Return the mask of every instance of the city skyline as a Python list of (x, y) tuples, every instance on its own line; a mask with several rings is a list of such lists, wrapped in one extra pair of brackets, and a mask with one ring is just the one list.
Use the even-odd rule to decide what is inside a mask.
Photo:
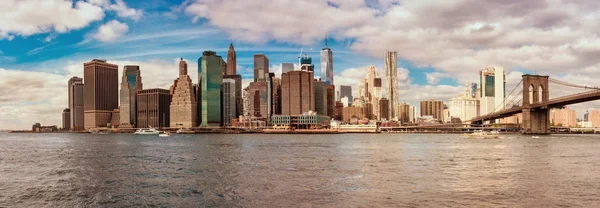
[[(340, 2), (328, 7), (320, 1), (312, 2), (317, 9), (326, 8), (335, 9), (343, 15), (349, 14), (349, 10), (358, 10), (357, 17), (344, 26), (338, 18), (331, 18), (333, 29), (319, 25), (311, 31), (298, 31), (283, 24), (267, 25), (272, 28), (255, 28), (245, 37), (234, 23), (219, 21), (218, 13), (228, 11), (214, 2), (203, 3), (191, 1), (183, 5), (181, 1), (163, 1), (160, 7), (152, 8), (135, 1), (125, 1), (122, 5), (115, 1), (103, 1), (124, 9), (119, 11), (105, 5), (91, 5), (99, 8), (94, 17), (77, 24), (58, 20), (23, 22), (14, 22), (35, 26), (33, 30), (27, 31), (8, 25), (0, 25), (0, 76), (3, 93), (0, 103), (0, 124), (5, 128), (28, 128), (34, 120), (50, 124), (60, 124), (60, 113), (67, 105), (68, 95), (64, 88), (66, 81), (73, 76), (83, 77), (83, 63), (96, 58), (118, 65), (119, 79), (124, 65), (139, 65), (147, 88), (167, 88), (177, 76), (177, 64), (181, 56), (190, 64), (190, 72), (198, 71), (193, 64), (204, 50), (213, 50), (224, 59), (230, 42), (235, 43), (238, 60), (237, 70), (242, 76), (245, 88), (252, 77), (252, 55), (263, 52), (269, 59), (270, 72), (280, 70), (283, 62), (296, 63), (300, 48), (315, 60), (315, 77), (320, 77), (319, 49), (324, 48), (323, 33), (330, 30), (329, 47), (333, 52), (333, 62), (336, 86), (343, 85), (352, 86), (353, 96), (357, 95), (357, 82), (364, 77), (367, 65), (375, 65), (381, 78), (384, 74), (383, 52), (387, 50), (398, 51), (399, 102), (407, 102), (414, 106), (421, 100), (433, 99), (447, 101), (461, 93), (465, 82), (477, 82), (477, 72), (487, 67), (500, 66), (506, 68), (507, 88), (512, 87), (521, 73), (534, 73), (556, 76), (564, 80), (593, 85), (598, 63), (591, 62), (583, 52), (588, 53), (598, 49), (588, 24), (566, 27), (570, 21), (584, 20), (591, 17), (576, 17), (572, 14), (589, 13), (580, 5), (557, 4), (553, 2), (535, 1), (544, 3), (529, 5), (531, 14), (514, 17), (504, 17), (511, 9), (520, 8), (518, 3), (508, 4), (504, 7), (499, 7), (497, 17), (492, 17), (477, 13), (473, 19), (459, 19), (458, 23), (444, 28), (425, 21), (415, 12), (428, 6), (409, 1), (403, 5), (386, 4), (368, 5), (364, 2), (355, 4)], [(404, 11), (414, 16), (411, 24), (406, 20), (396, 25), (382, 26), (390, 21), (379, 19), (372, 25), (380, 30), (394, 30), (428, 28), (452, 31), (467, 29), (471, 31), (487, 32), (491, 39), (481, 39), (480, 33), (455, 33), (455, 39), (436, 33), (425, 37), (426, 43), (400, 32), (399, 40), (371, 33), (360, 32), (374, 11), (380, 11), (383, 17), (390, 18)], [(551, 16), (551, 8), (568, 8), (559, 19), (567, 21), (531, 22), (534, 15)], [(596, 102), (571, 106), (581, 119), (586, 109), (597, 107)], [(18, 89), (14, 83), (34, 83), (44, 87), (36, 89)], [(148, 24), (157, 20), (159, 16), (174, 18), (163, 20), (163, 28), (152, 27)], [(461, 0), (455, 3), (435, 5), (432, 9), (442, 9), (457, 5), (462, 9)], [(531, 33), (546, 36), (545, 41), (522, 35), (528, 28)], [(519, 29), (510, 22), (511, 18), (525, 22), (525, 29)], [(439, 39), (450, 40), (454, 45), (445, 45), (436, 52), (433, 48), (440, 46)], [(196, 8), (203, 5), (215, 9), (209, 13), (201, 13)], [(276, 35), (278, 30), (295, 31), (298, 35)], [(465, 49), (471, 53), (444, 54), (457, 49)], [(469, 65), (455, 63), (457, 59), (477, 62)], [(376, 39), (387, 43), (384, 49), (373, 43)], [(573, 46), (575, 52), (562, 51), (562, 46)], [(65, 11), (65, 16), (82, 9), (73, 5), (72, 11)], [(569, 40), (556, 37), (561, 30), (568, 36)], [(197, 73), (189, 73), (193, 82), (197, 83)], [(495, 59), (488, 56), (494, 53), (506, 58)], [(263, 17), (245, 20), (264, 22)], [(472, 43), (459, 41), (465, 38), (473, 39)], [(15, 8), (10, 14), (25, 12)], [(150, 47), (148, 43), (161, 43), (156, 47)], [(413, 46), (418, 43), (424, 48), (418, 49)], [(254, 4), (257, 2), (240, 2), (246, 4)], [(209, 42), (200, 44), (189, 44), (196, 42)], [(407, 38), (404, 45), (401, 38)], [(519, 56), (512, 60), (512, 54)], [(444, 17), (451, 20), (457, 17)]]

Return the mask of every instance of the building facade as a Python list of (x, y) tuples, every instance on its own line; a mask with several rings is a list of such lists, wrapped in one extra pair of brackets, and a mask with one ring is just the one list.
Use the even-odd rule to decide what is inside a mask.
[(321, 63), (321, 76), (328, 85), (334, 85), (333, 61), (333, 59), (332, 50), (326, 45), (326, 47), (322, 49), (320, 53)]
[(242, 82), (242, 78), (241, 75), (237, 74), (235, 75), (223, 75), (223, 79), (233, 79), (235, 82), (235, 101), (236, 105), (235, 110), (236, 108), (236, 114), (235, 116), (236, 118), (243, 114), (244, 110), (243, 99)]
[(577, 127), (577, 123), (576, 114), (575, 110), (570, 109), (567, 107), (563, 108), (565, 109), (552, 109), (550, 112), (550, 122), (552, 126), (571, 127)]
[(100, 127), (107, 127), (111, 122), (112, 112), (119, 107), (118, 72), (118, 66), (102, 60), (95, 59), (84, 64), (84, 80), (85, 80), (83, 96), (84, 96), (84, 122), (85, 129)]
[(282, 63), (281, 66), (282, 70), (282, 74), (285, 73), (289, 72), (294, 70), (294, 64), (292, 63)]
[[(233, 44), (231, 42), (227, 55), (227, 60), (226, 71), (224, 75), (236, 75), (237, 73), (237, 59)], [(240, 90), (241, 92), (241, 87)]]
[(480, 71), (480, 84), (479, 82), (480, 90), (480, 115), (485, 115), (497, 111), (502, 110), (506, 107), (504, 102), (505, 94), (505, 72), (503, 68), (499, 67), (494, 67), (490, 68), (487, 68)]
[(246, 89), (248, 96), (248, 108), (250, 116), (267, 120), (269, 113), (269, 96), (268, 83), (265, 81), (259, 81), (257, 82), (251, 82)]
[(319, 80), (315, 80), (314, 83), (314, 89), (315, 107), (314, 111), (316, 111), (318, 115), (327, 115), (327, 84), (325, 81)]
[(411, 106), (407, 103), (400, 103), (398, 106), (397, 113), (398, 111), (398, 121), (400, 121), (402, 123), (412, 123), (413, 121), (410, 117), (410, 108)]
[(389, 106), (390, 108), (389, 101), (390, 103), (389, 99), (385, 98), (381, 98), (379, 101), (379, 106), (380, 104), (379, 111), (379, 120), (390, 120), (390, 111)]
[(139, 66), (126, 65), (123, 69), (121, 84), (120, 97), (120, 107), (119, 105), (120, 113), (120, 128), (129, 128), (136, 127), (136, 116), (137, 112), (136, 108), (137, 92), (143, 89), (141, 74)]
[(387, 94), (386, 96), (390, 102), (390, 118), (396, 118), (397, 114), (395, 111), (395, 107), (399, 102), (399, 97), (398, 90), (399, 90), (397, 78), (397, 51), (385, 51), (385, 62), (386, 90)]
[(350, 86), (345, 85), (341, 85), (340, 88), (340, 99), (342, 99), (344, 97), (348, 97), (348, 104), (351, 104), (353, 100), (352, 91), (352, 87)]
[(282, 74), (281, 89), (281, 95), (282, 115), (298, 115), (311, 110), (315, 109), (314, 87), (313, 82), (314, 77), (313, 72), (309, 71), (292, 71), (287, 73)]
[(432, 116), (434, 120), (442, 121), (443, 119), (443, 114), (444, 106), (443, 101), (436, 101), (432, 99), (428, 101), (421, 101), (420, 104), (420, 116), (423, 117), (428, 116)]
[(269, 73), (269, 59), (263, 54), (255, 54), (254, 57), (254, 82), (259, 81), (257, 80), (262, 80), (266, 79), (265, 75)]
[(141, 90), (136, 94), (138, 102), (136, 104), (137, 116), (137, 120), (138, 128), (148, 128), (152, 127), (157, 128), (161, 128), (170, 127), (170, 122), (171, 114), (170, 116), (171, 95), (170, 91), (165, 89), (160, 89), (156, 88), (154, 89), (149, 89)]
[(358, 121), (359, 120), (364, 119), (366, 116), (364, 112), (364, 108), (362, 107), (344, 107), (342, 111), (342, 121), (348, 123), (357, 123)]
[(231, 126), (231, 121), (236, 118), (237, 111), (236, 106), (236, 80), (232, 79), (223, 79), (223, 91), (222, 95), (223, 103), (222, 116), (223, 122), (223, 126)]
[(221, 88), (223, 76), (221, 69), (224, 67), (225, 63), (221, 57), (216, 55), (216, 52), (210, 51), (204, 51), (202, 57), (198, 59), (198, 63), (200, 90), (201, 102), (200, 106), (201, 114), (201, 126), (218, 126), (222, 125), (221, 116), (222, 116), (221, 107), (222, 107), (221, 100)]
[(474, 97), (472, 89), (472, 85), (466, 84), (466, 89), (463, 93), (456, 97), (449, 99), (449, 107), (450, 117), (459, 118), (462, 122), (469, 121), (473, 118), (479, 116), (480, 108), (480, 104), (478, 99)]
[(63, 110), (62, 115), (62, 126), (63, 130), (70, 130), (71, 126), (70, 117), (70, 110), (71, 109), (67, 108)]
[(84, 130), (84, 105), (83, 98), (84, 100), (83, 93), (83, 79), (75, 76), (69, 79), (68, 84), (68, 100), (70, 112), (70, 117), (69, 121), (70, 125), (70, 130), (75, 130), (77, 131)]
[(196, 98), (196, 93), (191, 79), (188, 74), (187, 64), (182, 58), (179, 63), (179, 77), (175, 80), (173, 85), (170, 90), (171, 97), (169, 126), (172, 128), (191, 128), (197, 126), (198, 106)]

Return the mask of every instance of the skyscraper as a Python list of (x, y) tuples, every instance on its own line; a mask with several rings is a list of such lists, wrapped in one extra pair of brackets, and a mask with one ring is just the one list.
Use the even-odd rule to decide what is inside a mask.
[(106, 127), (111, 121), (111, 117), (114, 110), (118, 108), (119, 97), (118, 70), (118, 66), (113, 64), (108, 63), (104, 60), (95, 59), (84, 64), (84, 80), (85, 80), (83, 96), (84, 96), (84, 124), (86, 129), (98, 127)]
[(314, 83), (314, 91), (315, 109), (314, 109), (317, 113), (319, 115), (326, 115), (328, 114), (327, 109), (327, 84), (325, 81), (319, 80), (315, 80)]
[(69, 108), (65, 108), (63, 111), (62, 116), (62, 126), (63, 130), (70, 130), (71, 126), (70, 121), (70, 110)]
[(199, 80), (201, 92), (200, 94), (201, 98), (201, 126), (218, 126), (222, 125), (221, 116), (221, 86), (223, 77), (221, 71), (222, 68), (225, 63), (221, 57), (216, 55), (216, 52), (210, 51), (203, 52), (203, 56), (198, 59)]
[(138, 128), (147, 128), (152, 127), (159, 128), (170, 127), (170, 120), (171, 116), (170, 113), (171, 95), (169, 90), (156, 88), (154, 89), (149, 89), (141, 90), (136, 94), (137, 98), (136, 106), (137, 114), (137, 121), (136, 123)]
[(398, 105), (398, 111), (397, 109), (398, 115), (398, 121), (400, 121), (402, 123), (411, 123), (413, 122), (411, 116), (411, 106), (407, 103), (402, 103)]
[(233, 79), (235, 82), (235, 100), (236, 108), (235, 106), (236, 112), (235, 118), (236, 116), (236, 118), (243, 114), (244, 109), (243, 102), (242, 80), (242, 79), (241, 75), (237, 74), (234, 75), (223, 75), (223, 79)]
[(387, 97), (390, 102), (390, 118), (396, 118), (397, 116), (396, 110), (394, 106), (398, 105), (399, 97), (398, 90), (399, 90), (397, 78), (397, 51), (386, 51), (385, 56), (385, 63), (386, 83), (386, 87)]
[(121, 84), (120, 97), (120, 128), (129, 128), (136, 127), (136, 116), (137, 112), (136, 108), (137, 92), (143, 89), (140, 70), (138, 66), (124, 66), (123, 71)]
[(192, 81), (188, 74), (187, 64), (182, 58), (179, 63), (179, 77), (175, 81), (173, 86), (171, 86), (170, 92), (171, 96), (170, 113), (170, 127), (175, 128), (187, 128), (196, 127), (198, 106), (195, 95), (194, 88)]
[[(70, 111), (69, 115), (70, 117), (69, 121), (71, 130), (84, 130), (84, 115), (83, 92), (83, 79), (76, 76), (69, 79), (68, 84), (68, 103)], [(77, 87), (80, 89), (75, 90), (75, 87)], [(79, 84), (77, 86), (74, 84)]]
[(257, 82), (251, 82), (246, 89), (248, 95), (247, 100), (248, 98), (248, 111), (250, 115), (257, 118), (261, 118), (267, 120), (269, 115), (269, 108), (268, 83), (265, 81), (259, 81)]
[(444, 107), (443, 101), (436, 101), (432, 99), (428, 101), (421, 101), (420, 104), (420, 113), (421, 117), (426, 116), (432, 116), (433, 118), (441, 121), (443, 117), (443, 113)]
[(313, 72), (309, 71), (291, 71), (282, 75), (281, 87), (282, 111), (282, 115), (298, 115), (311, 110), (315, 110), (315, 106), (314, 89), (313, 81), (314, 77)]
[(282, 70), (282, 74), (285, 73), (289, 72), (294, 70), (294, 64), (292, 63), (282, 63), (281, 66)]
[(390, 109), (389, 108), (389, 100), (386, 98), (381, 98), (379, 101), (379, 106), (380, 104), (379, 111), (379, 120), (390, 120), (389, 113)]
[(223, 126), (231, 126), (231, 123), (232, 119), (236, 118), (237, 111), (236, 108), (236, 80), (232, 79), (223, 79), (223, 94), (222, 92), (223, 107), (222, 112)]
[(227, 55), (227, 62), (226, 71), (225, 75), (236, 75), (237, 73), (236, 68), (237, 68), (236, 64), (237, 64), (236, 56), (236, 52), (235, 51), (232, 43), (231, 42)]
[(325, 40), (326, 46), (322, 49), (320, 54), (321, 56), (321, 76), (324, 81), (329, 85), (333, 85), (334, 84), (333, 63), (332, 51), (329, 47), (328, 49), (327, 39), (327, 35)]
[(344, 97), (347, 97), (350, 105), (353, 99), (352, 94), (352, 88), (351, 86), (341, 85), (340, 88), (340, 99)]
[(254, 57), (254, 82), (255, 82), (261, 79), (266, 79), (265, 74), (268, 74), (269, 72), (269, 59), (263, 54), (255, 54)]
[(480, 88), (481, 92), (480, 103), (480, 115), (485, 115), (505, 108), (504, 104), (505, 92), (505, 72), (503, 68), (499, 67), (494, 67), (490, 68), (487, 68), (480, 71)]

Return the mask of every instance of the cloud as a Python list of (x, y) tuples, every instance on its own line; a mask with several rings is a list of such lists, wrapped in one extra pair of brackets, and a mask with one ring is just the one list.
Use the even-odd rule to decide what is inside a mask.
[(140, 19), (143, 15), (143, 11), (142, 10), (138, 10), (131, 8), (129, 8), (123, 0), (115, 0), (116, 4), (113, 4), (108, 7), (108, 9), (116, 12), (119, 17), (128, 18), (130, 18), (136, 21)]
[(438, 72), (434, 72), (430, 73), (425, 73), (426, 75), (427, 82), (432, 85), (434, 85), (438, 84), (441, 78), (449, 78), (451, 77), (450, 74)]
[(92, 35), (93, 38), (103, 42), (111, 42), (122, 36), (129, 31), (129, 28), (127, 24), (123, 23), (120, 22), (116, 20), (111, 20), (113, 21), (108, 22), (105, 24), (101, 25), (93, 36)]
[(0, 39), (6, 39), (10, 40), (16, 36), (29, 36), (34, 34), (43, 33), (54, 31), (58, 33), (63, 33), (82, 28), (88, 25), (92, 22), (100, 20), (104, 18), (104, 14), (103, 9), (93, 4), (83, 1), (78, 1), (74, 3), (70, 1), (60, 0), (46, 0), (42, 1), (30, 0), (4, 0), (0, 2)]

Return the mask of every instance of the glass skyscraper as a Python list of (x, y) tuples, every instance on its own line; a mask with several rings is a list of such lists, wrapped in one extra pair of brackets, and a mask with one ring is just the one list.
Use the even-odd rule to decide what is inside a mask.
[(204, 51), (202, 57), (198, 59), (198, 64), (201, 102), (200, 107), (201, 117), (200, 121), (202, 126), (218, 126), (222, 125), (221, 112), (222, 105), (221, 104), (221, 88), (223, 76), (222, 73), (222, 69), (225, 63), (221, 56), (217, 56), (215, 51)]

